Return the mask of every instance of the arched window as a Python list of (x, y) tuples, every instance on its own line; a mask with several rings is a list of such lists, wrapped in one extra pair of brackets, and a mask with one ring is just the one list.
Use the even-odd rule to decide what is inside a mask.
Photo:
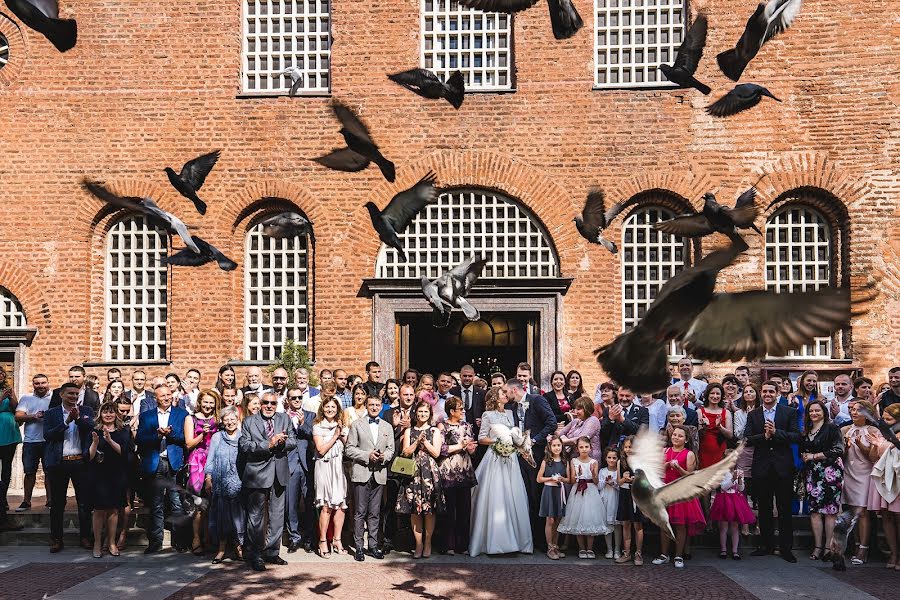
[(396, 250), (382, 244), (376, 263), (376, 278), (418, 278), (423, 275), (432, 279), (476, 253), (486, 256), (488, 262), (482, 274), (483, 278), (550, 278), (559, 276), (558, 258), (541, 224), (517, 203), (497, 193), (480, 190), (454, 190), (441, 193), (437, 202), (429, 205), (415, 217), (400, 238), (408, 258), (408, 262), (401, 262)]
[(164, 360), (167, 355), (168, 275), (167, 266), (161, 262), (168, 255), (168, 237), (166, 233), (148, 225), (142, 216), (128, 216), (114, 223), (107, 235), (106, 272), (105, 359), (111, 361), (141, 361)]
[(308, 345), (309, 329), (309, 292), (308, 241), (307, 236), (288, 239), (275, 239), (262, 234), (262, 220), (266, 217), (260, 217), (248, 230), (246, 235), (245, 278), (245, 359), (253, 361), (273, 361), (280, 355), (284, 342), (289, 339), (303, 346)]
[[(675, 217), (671, 210), (658, 206), (642, 206), (633, 212), (624, 222), (621, 255), (623, 295), (623, 329), (627, 330), (635, 326), (645, 314), (647, 309), (654, 299), (659, 288), (669, 279), (685, 267), (689, 253), (688, 240), (653, 230), (652, 224)], [(673, 342), (668, 353), (673, 357), (682, 355), (679, 345)]]
[(4, 288), (0, 287), (0, 329), (22, 328), (27, 326), (25, 315), (19, 302), (13, 294)]
[[(833, 260), (832, 233), (827, 220), (820, 212), (806, 205), (793, 203), (780, 208), (767, 221), (765, 233), (765, 283), (767, 289), (779, 291), (796, 291), (815, 290), (832, 285)], [(833, 345), (831, 337), (815, 338), (814, 342), (788, 354), (792, 358), (833, 358)]]

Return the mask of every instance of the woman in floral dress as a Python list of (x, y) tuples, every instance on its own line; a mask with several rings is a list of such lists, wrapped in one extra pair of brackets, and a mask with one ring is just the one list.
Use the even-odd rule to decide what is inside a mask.
[(840, 429), (829, 421), (829, 412), (820, 400), (813, 400), (806, 405), (805, 435), (800, 444), (800, 456), (803, 463), (803, 480), (805, 484), (806, 499), (810, 509), (810, 523), (814, 539), (814, 548), (810, 560), (829, 559), (825, 554), (826, 549), (830, 547), (836, 516), (840, 511), (844, 476), (843, 461), (844, 447)]
[(471, 425), (464, 420), (465, 414), (462, 400), (457, 397), (450, 397), (444, 406), (449, 418), (444, 424), (444, 444), (439, 466), (447, 513), (447, 523), (445, 528), (447, 554), (452, 555), (468, 551), (471, 507), (471, 488), (477, 483), (470, 455), (476, 450), (477, 445)]

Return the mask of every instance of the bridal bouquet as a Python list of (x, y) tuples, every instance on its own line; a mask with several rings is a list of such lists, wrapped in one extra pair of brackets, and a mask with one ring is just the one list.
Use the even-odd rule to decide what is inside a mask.
[(491, 434), (495, 437), (496, 441), (490, 447), (499, 455), (506, 458), (517, 452), (522, 444), (523, 437), (520, 430), (516, 428), (511, 429), (501, 424), (495, 424), (491, 426)]
[(510, 443), (504, 442), (499, 439), (491, 445), (491, 447), (495, 453), (505, 458), (507, 458), (516, 452), (518, 450)]

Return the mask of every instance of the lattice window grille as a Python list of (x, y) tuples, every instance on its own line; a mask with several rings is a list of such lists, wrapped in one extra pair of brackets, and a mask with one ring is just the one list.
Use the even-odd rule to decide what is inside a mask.
[[(623, 331), (635, 326), (645, 314), (661, 286), (686, 266), (690, 247), (685, 239), (653, 230), (652, 224), (675, 217), (673, 211), (660, 207), (651, 206), (638, 209), (624, 221), (621, 253), (623, 296)], [(684, 353), (678, 343), (672, 341), (669, 350), (670, 358), (682, 357)]]
[(483, 271), (482, 278), (546, 278), (559, 276), (558, 261), (543, 229), (533, 218), (512, 201), (500, 195), (483, 191), (457, 190), (440, 194), (438, 201), (428, 206), (414, 218), (400, 238), (408, 258), (408, 262), (401, 262), (395, 249), (382, 245), (376, 264), (376, 278), (418, 278), (422, 275), (433, 279), (476, 253), (486, 256), (489, 261)]
[(167, 349), (168, 289), (168, 273), (166, 265), (161, 262), (168, 254), (168, 235), (148, 225), (142, 216), (133, 216), (122, 219), (113, 225), (107, 237), (106, 280), (105, 359), (113, 361), (165, 360)]
[[(832, 285), (832, 265), (833, 261), (831, 229), (825, 217), (814, 209), (800, 205), (790, 205), (779, 210), (767, 221), (765, 233), (766, 240), (765, 253), (765, 281), (767, 289), (779, 291), (800, 291), (821, 289)], [(814, 338), (813, 344), (806, 344), (799, 350), (789, 352), (787, 357), (802, 359), (829, 359), (833, 357), (833, 341), (831, 337)]]
[(4, 288), (0, 288), (0, 328), (21, 328), (27, 326), (25, 315), (20, 304), (13, 294)]
[(672, 62), (682, 41), (685, 30), (685, 0), (595, 0), (595, 30), (594, 34), (595, 62), (595, 88), (649, 87), (672, 86), (658, 68), (660, 64)]
[(7, 38), (0, 32), (0, 70), (9, 62), (9, 43)]
[(286, 340), (291, 339), (297, 343), (306, 346), (308, 342), (309, 320), (308, 240), (306, 236), (287, 239), (275, 239), (262, 234), (262, 224), (258, 223), (249, 229), (246, 238), (245, 277), (245, 358), (252, 361), (272, 361), (277, 359)]
[(298, 94), (326, 94), (330, 92), (330, 49), (331, 43), (330, 20), (330, 0), (243, 0), (243, 13), (242, 61), (243, 65), (242, 86), (245, 94), (287, 94), (292, 86), (291, 76), (282, 72), (289, 67), (298, 67), (303, 73), (303, 81)]
[(512, 90), (511, 64), (512, 60), (512, 17), (504, 13), (483, 12), (461, 6), (454, 0), (422, 0), (421, 21), (421, 66), (436, 73), (444, 81), (458, 69), (464, 75), (466, 91)]

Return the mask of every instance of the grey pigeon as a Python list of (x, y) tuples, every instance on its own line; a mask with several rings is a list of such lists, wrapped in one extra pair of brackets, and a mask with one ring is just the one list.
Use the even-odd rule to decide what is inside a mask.
[(733, 81), (738, 81), (747, 65), (757, 54), (765, 43), (788, 28), (794, 22), (800, 11), (802, 0), (769, 0), (759, 3), (753, 15), (749, 18), (744, 31), (735, 48), (730, 49), (721, 53), (717, 56), (717, 61), (722, 72)]
[(638, 393), (652, 393), (663, 389), (669, 384), (667, 340), (682, 341), (685, 352), (697, 358), (722, 362), (761, 358), (767, 355), (783, 355), (816, 337), (828, 335), (848, 322), (851, 316), (850, 292), (848, 288), (828, 288), (814, 291), (778, 292), (771, 290), (755, 290), (733, 293), (714, 293), (718, 272), (730, 265), (748, 246), (738, 234), (730, 234), (732, 242), (727, 248), (713, 252), (692, 267), (682, 270), (663, 285), (638, 325), (615, 338), (612, 342), (596, 350), (597, 360), (612, 379)]
[(414, 217), (427, 205), (437, 199), (438, 193), (434, 185), (436, 178), (435, 172), (429, 171), (419, 182), (412, 187), (395, 195), (384, 210), (380, 210), (373, 202), (366, 202), (365, 207), (369, 213), (374, 228), (382, 242), (397, 250), (402, 261), (406, 261), (407, 257), (397, 234), (404, 231)]
[(602, 232), (617, 215), (621, 213), (625, 206), (625, 202), (616, 203), (609, 210), (605, 210), (605, 193), (599, 189), (592, 189), (588, 194), (582, 213), (573, 219), (580, 234), (589, 242), (601, 244), (613, 254), (617, 253), (617, 247), (615, 243), (605, 238)]
[[(583, 27), (583, 21), (573, 4), (571, 0), (548, 0), (548, 7), (555, 39), (566, 39), (572, 36)], [(458, 0), (460, 5), (488, 12), (516, 13), (531, 8), (540, 0)]]
[(778, 102), (782, 101), (773, 95), (767, 88), (759, 85), (750, 83), (751, 84), (739, 84), (732, 90), (705, 109), (708, 114), (717, 117), (726, 117), (731, 116), (754, 107), (759, 104), (763, 96), (769, 97)]
[(142, 214), (146, 217), (149, 223), (158, 228), (163, 229), (170, 234), (179, 236), (184, 242), (186, 246), (199, 255), (201, 251), (194, 242), (185, 224), (176, 216), (161, 209), (151, 197), (121, 197), (114, 194), (107, 189), (103, 183), (89, 181), (84, 179), (81, 184), (84, 189), (99, 199), (113, 206)]
[(701, 213), (680, 216), (652, 225), (656, 230), (673, 235), (692, 238), (705, 236), (717, 232), (727, 234), (734, 233), (736, 229), (752, 229), (761, 235), (761, 230), (753, 223), (759, 212), (755, 202), (756, 194), (755, 188), (751, 187), (740, 195), (737, 200), (733, 209), (718, 203), (713, 193), (705, 193), (704, 198), (704, 206)]
[(446, 99), (454, 108), (459, 109), (463, 103), (464, 95), (464, 79), (462, 73), (457, 70), (448, 78), (446, 83), (441, 81), (434, 73), (426, 69), (417, 68), (387, 76), (390, 80), (427, 99)]
[(832, 540), (830, 549), (832, 558), (832, 566), (835, 571), (847, 571), (847, 563), (845, 555), (849, 537), (858, 520), (858, 513), (853, 509), (846, 509), (837, 518), (834, 525)]
[(206, 154), (202, 155), (184, 164), (180, 173), (176, 174), (172, 168), (166, 166), (165, 171), (172, 186), (183, 196), (193, 202), (198, 212), (202, 215), (206, 214), (207, 206), (198, 196), (197, 192), (203, 185), (207, 176), (215, 165), (220, 156), (220, 149)]
[(306, 236), (311, 233), (311, 223), (301, 215), (295, 212), (290, 211), (277, 214), (262, 221), (264, 235), (277, 239), (300, 237)]
[(193, 241), (200, 251), (196, 253), (187, 248), (171, 255), (162, 262), (178, 266), (201, 266), (211, 262), (215, 261), (222, 270), (231, 271), (237, 268), (238, 264), (227, 257), (218, 249), (202, 239), (196, 236), (192, 236)]
[(54, 0), (5, 0), (7, 7), (28, 27), (42, 34), (61, 52), (65, 52), (74, 47), (77, 41), (77, 25), (75, 19), (59, 19), (58, 1)]
[(387, 181), (391, 182), (395, 180), (395, 165), (383, 156), (378, 147), (372, 139), (367, 128), (351, 109), (335, 99), (332, 103), (332, 109), (342, 126), (340, 132), (345, 140), (347, 147), (334, 150), (327, 155), (312, 160), (331, 169), (349, 172), (357, 172), (363, 170), (373, 161), (377, 164)]
[(293, 66), (286, 69), (281, 73), (291, 77), (292, 83), (289, 93), (289, 97), (295, 97), (298, 91), (303, 84), (303, 72), (297, 67)]
[(480, 256), (474, 255), (442, 275), (432, 282), (423, 275), (421, 279), (423, 293), (433, 309), (433, 324), (437, 327), (444, 327), (448, 326), (453, 307), (462, 310), (468, 320), (477, 321), (480, 317), (478, 310), (468, 302), (467, 297), (488, 260)]
[(635, 504), (643, 514), (674, 540), (675, 536), (670, 524), (667, 506), (697, 498), (717, 488), (736, 462), (744, 446), (744, 441), (740, 442), (734, 451), (718, 462), (710, 466), (693, 472), (667, 484), (663, 484), (662, 478), (664, 471), (664, 448), (661, 436), (656, 432), (652, 432), (647, 428), (642, 428), (637, 435), (632, 446), (632, 452), (628, 459), (629, 466), (633, 469), (634, 479), (631, 485), (631, 493)]
[(668, 80), (683, 87), (694, 88), (707, 95), (711, 92), (710, 88), (696, 79), (694, 75), (698, 67), (706, 42), (708, 27), (708, 22), (705, 14), (699, 13), (687, 33), (678, 51), (673, 65), (660, 65), (660, 69)]

